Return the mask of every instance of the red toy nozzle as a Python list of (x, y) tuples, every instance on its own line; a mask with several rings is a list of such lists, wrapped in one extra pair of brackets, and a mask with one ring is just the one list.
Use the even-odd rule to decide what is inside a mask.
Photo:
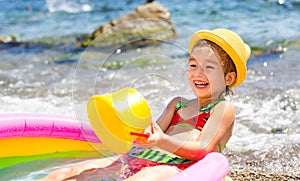
[(142, 137), (148, 138), (150, 135), (149, 133), (142, 133), (130, 132), (130, 135)]

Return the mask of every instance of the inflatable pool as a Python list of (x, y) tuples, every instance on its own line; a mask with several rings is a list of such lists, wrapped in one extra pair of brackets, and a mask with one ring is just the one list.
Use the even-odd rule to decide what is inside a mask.
[[(90, 126), (86, 125), (74, 118), (60, 116), (33, 114), (0, 114), (0, 144), (2, 149), (0, 151), (0, 170), (17, 164), (29, 162), (36, 160), (55, 158), (94, 158), (104, 156), (98, 150), (106, 151)], [(226, 157), (219, 153), (209, 153), (206, 157), (185, 170), (166, 180), (171, 181), (178, 181), (187, 180), (191, 181), (195, 180), (210, 181), (218, 181), (223, 179), (227, 174), (229, 170), (229, 165)]]
[(28, 162), (35, 160), (51, 158), (86, 157), (88, 158), (93, 157), (99, 157), (100, 154), (97, 150), (105, 149), (102, 146), (100, 141), (90, 127), (82, 124), (82, 123), (74, 118), (59, 116), (36, 114), (2, 114), (0, 117), (0, 144), (3, 149), (0, 150), (0, 169), (17, 164)]

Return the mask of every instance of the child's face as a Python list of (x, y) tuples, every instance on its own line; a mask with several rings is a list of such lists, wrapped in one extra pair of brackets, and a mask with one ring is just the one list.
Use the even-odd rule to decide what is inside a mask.
[(197, 97), (202, 99), (211, 100), (218, 99), (220, 95), (226, 88), (225, 80), (224, 76), (224, 72), (220, 63), (219, 58), (214, 52), (211, 48), (203, 46), (204, 47), (195, 47), (190, 57), (188, 67), (188, 77), (190, 85), (193, 91)]

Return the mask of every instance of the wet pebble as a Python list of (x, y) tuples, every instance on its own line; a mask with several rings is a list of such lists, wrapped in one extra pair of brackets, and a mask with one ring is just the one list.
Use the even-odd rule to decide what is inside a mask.
[(297, 174), (299, 173), (289, 175), (283, 174), (273, 174), (264, 173), (257, 171), (245, 171), (235, 170), (231, 170), (229, 174), (230, 177), (235, 181), (254, 181), (252, 180), (261, 181), (299, 181), (300, 179), (300, 174)]

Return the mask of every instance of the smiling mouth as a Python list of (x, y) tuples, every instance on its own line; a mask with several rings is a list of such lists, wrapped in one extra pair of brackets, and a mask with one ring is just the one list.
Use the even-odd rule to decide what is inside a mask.
[(195, 86), (199, 88), (206, 88), (204, 87), (208, 86), (209, 83), (208, 82), (200, 81), (194, 81)]

